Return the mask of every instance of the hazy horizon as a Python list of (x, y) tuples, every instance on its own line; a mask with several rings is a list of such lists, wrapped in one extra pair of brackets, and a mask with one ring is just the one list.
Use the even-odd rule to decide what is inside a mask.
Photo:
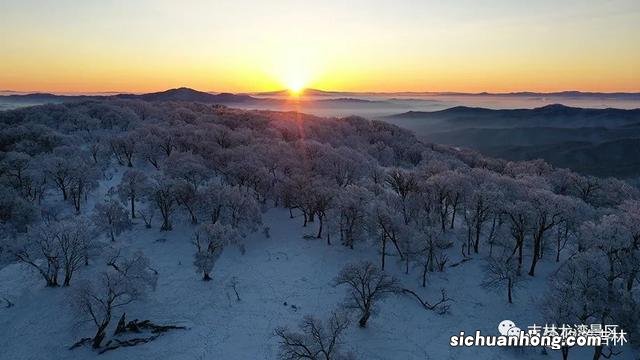
[[(336, 116), (341, 117), (354, 115), (370, 118), (379, 118), (411, 111), (429, 112), (442, 110), (458, 106), (493, 109), (532, 109), (554, 104), (560, 104), (569, 107), (603, 109), (607, 108), (628, 109), (640, 109), (640, 93), (612, 94), (553, 94), (531, 93), (504, 94), (420, 93), (375, 93), (333, 92), (304, 94), (300, 93), (293, 97), (286, 91), (271, 93), (249, 93), (251, 99), (242, 98), (240, 102), (227, 99), (223, 103), (231, 107), (252, 110), (292, 111), (319, 116)], [(0, 110), (4, 110), (53, 102), (63, 102), (64, 98), (53, 99), (49, 98), (11, 97), (0, 91)], [(76, 99), (72, 96), (114, 96), (119, 92), (109, 92), (107, 93), (63, 94), (71, 100)], [(193, 101), (199, 101), (196, 96)]]
[[(300, 91), (315, 91), (340, 94), (360, 94), (383, 95), (392, 95), (396, 94), (441, 96), (456, 95), (526, 95), (527, 93), (536, 94), (555, 94), (566, 93), (597, 94), (609, 95), (614, 94), (640, 94), (640, 90), (636, 91), (586, 91), (574, 89), (568, 89), (553, 91), (535, 91), (531, 90), (501, 91), (495, 92), (486, 90), (484, 91), (446, 91), (448, 90), (436, 91), (427, 90), (421, 91), (417, 90), (413, 91), (406, 90), (384, 91), (369, 90), (355, 91), (320, 88), (313, 88), (305, 87)], [(50, 91), (41, 89), (25, 90), (0, 89), (0, 96), (13, 95), (25, 95), (42, 93), (46, 93), (63, 96), (80, 96), (84, 95), (89, 96), (93, 95), (97, 96), (104, 95), (129, 94), (144, 94), (161, 92), (185, 88), (201, 92), (216, 94), (228, 93), (254, 95), (258, 96), (281, 95), (279, 93), (287, 94), (289, 90), (285, 87), (266, 91), (242, 91), (236, 92), (225, 90), (216, 90), (200, 89), (182, 85), (172, 86), (173, 87), (153, 89), (146, 91), (109, 90), (99, 91)]]

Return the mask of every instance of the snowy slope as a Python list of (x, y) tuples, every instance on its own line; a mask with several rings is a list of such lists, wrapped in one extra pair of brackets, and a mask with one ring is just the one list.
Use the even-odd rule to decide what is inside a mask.
[[(361, 254), (375, 262), (378, 258), (374, 251), (353, 251), (339, 245), (328, 246), (324, 241), (303, 239), (303, 234), (312, 232), (312, 228), (301, 228), (301, 219), (290, 219), (287, 210), (273, 209), (265, 214), (265, 225), (271, 228), (269, 239), (259, 232), (246, 239), (244, 256), (237, 248), (227, 248), (214, 269), (212, 282), (202, 282), (192, 267), (193, 246), (190, 242), (191, 226), (181, 225), (169, 233), (145, 228), (140, 224), (118, 238), (117, 244), (127, 251), (143, 250), (160, 274), (157, 288), (146, 300), (132, 304), (125, 309), (129, 318), (151, 319), (156, 322), (186, 325), (188, 330), (169, 333), (151, 343), (117, 350), (99, 356), (105, 359), (274, 359), (277, 353), (277, 342), (272, 329), (281, 325), (295, 326), (305, 314), (324, 315), (339, 304), (346, 289), (331, 287), (330, 282), (342, 266)], [(422, 309), (415, 300), (403, 297), (387, 298), (366, 329), (351, 326), (345, 339), (346, 347), (363, 359), (532, 359), (549, 357), (539, 355), (540, 350), (449, 348), (449, 337), (462, 331), (495, 331), (495, 327), (502, 319), (512, 319), (518, 324), (532, 324), (538, 318), (531, 303), (534, 295), (525, 289), (542, 288), (545, 277), (552, 269), (548, 266), (516, 296), (514, 305), (508, 306), (504, 295), (488, 292), (480, 287), (482, 262), (479, 258), (432, 276), (426, 289), (421, 289), (416, 269), (404, 276), (400, 264), (390, 263), (389, 270), (395, 271), (404, 284), (428, 298), (437, 299), (440, 287), (445, 287), (455, 301), (449, 314), (439, 315)], [(12, 298), (16, 306), (0, 309), (0, 346), (2, 359), (85, 359), (97, 356), (87, 347), (71, 351), (66, 348), (94, 330), (88, 323), (78, 323), (68, 303), (69, 288), (45, 288), (39, 276), (18, 263), (0, 269), (0, 292)], [(93, 265), (82, 269), (80, 277), (89, 277), (101, 267), (96, 260)], [(236, 276), (241, 301), (237, 302), (229, 281)], [(579, 356), (590, 356), (590, 350)]]

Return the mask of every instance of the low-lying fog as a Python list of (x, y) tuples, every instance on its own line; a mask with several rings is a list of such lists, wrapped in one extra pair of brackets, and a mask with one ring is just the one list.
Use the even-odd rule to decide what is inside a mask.
[[(289, 111), (297, 111), (322, 116), (343, 116), (356, 115), (366, 117), (383, 117), (409, 111), (436, 111), (458, 106), (465, 106), (498, 109), (534, 108), (552, 104), (561, 104), (572, 107), (591, 108), (610, 108), (631, 109), (640, 108), (640, 96), (609, 97), (601, 96), (549, 96), (527, 95), (457, 95), (415, 94), (350, 94), (346, 96), (308, 96), (295, 101), (275, 101), (271, 103), (267, 102), (260, 104), (239, 104), (238, 107), (249, 109)], [(284, 96), (263, 96), (263, 98), (286, 100)]]
[[(331, 95), (304, 96), (294, 100), (288, 95), (270, 95), (250, 94), (254, 97), (264, 101), (230, 104), (230, 106), (246, 109), (286, 111), (296, 111), (321, 116), (335, 116), (340, 117), (354, 115), (372, 118), (376, 118), (411, 111), (436, 111), (458, 106), (463, 106), (499, 109), (534, 108), (552, 104), (562, 104), (568, 106), (586, 108), (610, 108), (631, 109), (640, 108), (640, 94), (596, 95), (581, 94), (577, 95), (547, 95), (543, 96), (535, 94), (509, 95), (501, 95), (489, 94), (485, 95), (417, 93), (379, 94), (357, 93), (330, 93)], [(29, 101), (0, 97), (0, 111), (26, 106), (43, 104), (33, 99)]]

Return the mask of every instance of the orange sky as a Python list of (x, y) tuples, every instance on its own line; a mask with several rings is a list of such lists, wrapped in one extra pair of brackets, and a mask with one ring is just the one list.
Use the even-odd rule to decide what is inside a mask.
[(185, 86), (202, 90), (241, 92), (275, 90), (295, 84), (329, 90), (368, 91), (454, 91), (481, 92), (582, 90), (587, 91), (640, 91), (640, 2), (633, 0), (581, 0), (524, 2), (507, 0), (489, 0), (481, 3), (473, 0), (437, 1), (345, 1), (330, 0), (312, 5), (301, 1), (283, 0), (276, 3), (256, 0), (216, 1), (193, 0), (180, 2), (143, 0), (71, 1), (7, 0), (0, 8), (0, 90), (70, 92), (124, 91), (143, 92)]

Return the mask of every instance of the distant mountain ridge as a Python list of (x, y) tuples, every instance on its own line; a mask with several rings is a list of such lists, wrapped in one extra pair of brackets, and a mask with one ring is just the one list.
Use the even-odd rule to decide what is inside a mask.
[[(361, 92), (355, 91), (332, 91), (309, 88), (302, 90), (301, 94), (308, 96), (341, 96), (346, 97), (376, 95), (403, 96), (417, 95), (432, 96), (502, 96), (506, 97), (521, 96), (572, 98), (580, 97), (591, 98), (609, 98), (613, 97), (622, 99), (633, 100), (640, 100), (640, 92), (586, 92), (573, 90), (554, 92), (532, 92), (528, 91), (516, 92), (451, 92), (445, 91), (441, 92), (433, 91), (408, 91), (386, 92), (365, 91)], [(247, 93), (250, 95), (261, 96), (282, 96), (290, 94), (289, 90), (284, 89), (275, 91)]]
[[(267, 92), (245, 93), (216, 93), (199, 91), (186, 87), (182, 87), (156, 92), (139, 94), (108, 92), (92, 94), (59, 94), (44, 92), (25, 93), (9, 90), (1, 90), (0, 99), (4, 99), (16, 101), (46, 101), (61, 102), (71, 100), (112, 98), (129, 99), (137, 99), (147, 101), (191, 101), (207, 103), (234, 103), (261, 102), (270, 97), (287, 97), (291, 94), (289, 90), (282, 90)], [(472, 97), (485, 96), (512, 97), (520, 97), (524, 96), (562, 98), (570, 99), (583, 98), (587, 99), (594, 98), (625, 100), (640, 100), (640, 93), (634, 93), (616, 92), (612, 93), (567, 91), (547, 93), (529, 92), (493, 93), (487, 92), (475, 93), (453, 92), (367, 92), (329, 91), (309, 88), (302, 91), (300, 95), (302, 101), (306, 97), (335, 97), (334, 101), (345, 102), (345, 101), (358, 102), (372, 101), (361, 97), (386, 95), (392, 97), (386, 100), (402, 101), (407, 100), (397, 96), (468, 96)], [(481, 109), (460, 106), (452, 108), (458, 111), (464, 109)]]
[[(99, 99), (127, 99), (153, 102), (164, 101), (181, 101), (232, 105), (266, 105), (273, 104), (277, 105), (290, 100), (289, 91), (275, 92), (268, 93), (273, 97), (255, 97), (248, 94), (216, 93), (204, 92), (185, 87), (181, 87), (158, 92), (138, 94), (131, 93), (82, 95), (62, 95), (50, 93), (41, 93), (19, 94), (0, 95), (0, 100), (5, 99), (11, 101), (27, 103), (55, 103), (69, 101)], [(385, 104), (386, 101), (365, 99), (353, 97), (344, 97), (334, 98), (330, 97), (332, 92), (313, 91), (314, 95), (321, 93), (328, 96), (324, 99), (311, 99), (303, 97), (295, 98), (298, 103), (322, 103), (342, 105), (351, 104)], [(277, 96), (286, 94), (286, 98)]]
[(239, 95), (228, 93), (213, 94), (199, 91), (190, 88), (182, 87), (159, 92), (142, 94), (123, 94), (113, 95), (117, 98), (130, 99), (137, 99), (147, 101), (188, 101), (208, 103), (226, 103), (243, 102), (253, 100), (255, 99), (248, 95)]
[(527, 115), (537, 113), (553, 114), (554, 113), (564, 113), (578, 111), (585, 113), (601, 113), (605, 112), (632, 113), (639, 112), (640, 108), (636, 109), (601, 108), (587, 108), (567, 106), (562, 104), (551, 104), (535, 108), (507, 109), (493, 109), (480, 107), (458, 106), (451, 107), (443, 110), (429, 111), (408, 111), (404, 113), (388, 116), (391, 117), (415, 117), (444, 114), (451, 115), (460, 115), (465, 114), (482, 115), (489, 114), (493, 115), (502, 114), (520, 114)]
[(413, 122), (422, 122), (425, 126), (436, 127), (438, 131), (472, 127), (485, 128), (541, 127), (581, 127), (604, 126), (623, 126), (640, 122), (640, 109), (626, 109), (608, 108), (600, 109), (571, 107), (559, 104), (553, 104), (531, 109), (492, 109), (462, 106), (457, 106), (442, 110), (434, 111), (410, 111), (389, 116), (385, 119), (400, 126), (404, 123)]
[(640, 177), (640, 109), (629, 110), (610, 108), (601, 109), (572, 107), (556, 104), (530, 109), (517, 109), (499, 110), (459, 106), (437, 111), (411, 111), (386, 117), (384, 120), (412, 131), (424, 141), (470, 148), (477, 150), (487, 155), (512, 160), (528, 160), (541, 158), (558, 167), (567, 167), (582, 173), (600, 176)]
[(77, 100), (96, 99), (134, 99), (146, 101), (186, 101), (208, 103), (218, 103), (222, 104), (233, 103), (239, 103), (256, 100), (260, 100), (247, 95), (240, 95), (229, 93), (223, 93), (215, 94), (199, 91), (190, 88), (182, 87), (159, 92), (140, 94), (125, 94), (103, 95), (60, 95), (48, 93), (15, 94), (0, 96), (2, 98), (18, 101), (45, 101), (60, 102)]

